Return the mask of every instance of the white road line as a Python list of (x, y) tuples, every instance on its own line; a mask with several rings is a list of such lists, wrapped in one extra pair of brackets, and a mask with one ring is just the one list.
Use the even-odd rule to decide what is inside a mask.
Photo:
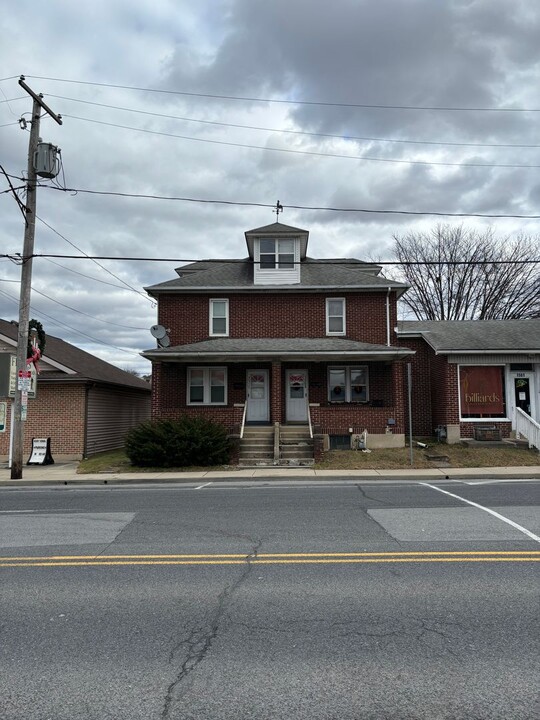
[(469, 485), (480, 485), (495, 484), (518, 483), (537, 483), (539, 482), (538, 478), (509, 478), (505, 479), (474, 481), (460, 481), (464, 484)]
[(209, 481), (211, 482), (208, 482), (195, 488), (197, 490), (199, 490), (212, 484), (213, 481)]
[(493, 510), (457, 495), (425, 482), (418, 483), (435, 490), (462, 501), (463, 502), (486, 512), (500, 520), (510, 525), (526, 535), (536, 542), (540, 543), (540, 537), (536, 535), (522, 526), (507, 518)]

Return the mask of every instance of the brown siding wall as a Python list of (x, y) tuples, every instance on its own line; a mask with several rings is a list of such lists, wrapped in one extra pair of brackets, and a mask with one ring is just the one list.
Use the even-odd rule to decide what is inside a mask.
[(128, 430), (138, 424), (150, 418), (151, 410), (150, 394), (134, 390), (103, 386), (89, 388), (88, 393), (87, 422), (87, 439), (86, 454), (91, 455), (96, 453), (118, 448), (123, 446), (125, 436)]

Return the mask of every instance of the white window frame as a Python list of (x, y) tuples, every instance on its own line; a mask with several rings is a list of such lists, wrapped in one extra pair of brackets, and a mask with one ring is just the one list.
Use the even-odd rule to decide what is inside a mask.
[[(326, 335), (333, 336), (342, 336), (346, 335), (346, 299), (343, 297), (327, 297), (326, 300)], [(337, 301), (342, 301), (342, 316), (334, 315), (330, 316), (329, 312), (329, 308), (330, 302), (334, 302)], [(342, 317), (343, 327), (342, 331), (330, 331), (330, 317)]]
[[(209, 300), (209, 335), (213, 337), (229, 337), (229, 299), (225, 298), (214, 298)], [(218, 333), (213, 331), (213, 325), (214, 319), (220, 319), (222, 317), (215, 318), (214, 313), (214, 303), (218, 302), (225, 303), (225, 333)]]
[[(257, 260), (259, 265), (259, 269), (263, 271), (291, 271), (295, 269), (296, 253), (295, 254), (296, 243), (294, 238), (259, 238), (258, 245), (258, 256)], [(262, 253), (261, 248), (262, 241), (270, 241), (274, 243), (274, 253)], [(261, 262), (261, 255), (274, 257), (274, 267), (262, 267)], [(280, 259), (284, 255), (292, 256), (292, 260), (288, 260), (288, 264), (292, 264), (292, 267), (282, 267), (280, 262), (285, 262)], [(292, 243), (292, 252), (284, 252), (280, 249), (283, 242)]]
[[(357, 403), (366, 404), (369, 400), (369, 365), (357, 365), (347, 366), (343, 365), (329, 366), (327, 368), (327, 394), (328, 402), (340, 404), (345, 403)], [(366, 389), (366, 396), (365, 400), (356, 400), (351, 398), (352, 393), (351, 390), (351, 373), (356, 370), (364, 370), (366, 377), (366, 381), (365, 385)], [(330, 370), (337, 370), (345, 372), (345, 397), (341, 400), (332, 399), (331, 395)]]
[[(226, 366), (194, 366), (187, 368), (186, 379), (186, 405), (193, 406), (223, 406), (227, 405), (227, 396), (228, 378)], [(216, 370), (224, 372), (224, 402), (211, 402), (211, 372)], [(191, 378), (191, 374), (193, 370), (203, 370), (203, 402), (195, 402), (190, 400)]]

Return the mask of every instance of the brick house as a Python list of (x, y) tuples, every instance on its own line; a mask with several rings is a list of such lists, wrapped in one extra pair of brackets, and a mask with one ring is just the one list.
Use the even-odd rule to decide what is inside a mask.
[(416, 435), (431, 435), (436, 427), (443, 427), (449, 443), (464, 438), (484, 439), (487, 432), (490, 439), (509, 437), (514, 433), (522, 411), (534, 421), (540, 423), (540, 319), (522, 320), (426, 321), (404, 321), (397, 325), (398, 343), (416, 351), (411, 359), (413, 396), (413, 430)]
[(307, 256), (308, 231), (277, 223), (245, 232), (248, 257), (241, 260), (213, 260), (196, 262), (177, 269), (178, 277), (145, 289), (158, 303), (158, 324), (168, 331), (166, 346), (145, 351), (142, 355), (153, 362), (152, 412), (154, 418), (173, 418), (183, 415), (202, 415), (225, 425), (233, 434), (242, 427), (303, 425), (314, 430), (326, 447), (341, 442), (350, 443), (350, 436), (368, 430), (371, 446), (400, 446), (404, 444), (405, 422), (403, 361), (413, 353), (397, 341), (397, 300), (408, 286), (381, 276), (382, 267), (354, 259), (316, 260)]
[[(30, 452), (32, 437), (50, 437), (53, 459), (77, 459), (103, 451), (122, 447), (127, 430), (150, 417), (151, 384), (47, 333), (44, 357), (40, 362), (40, 373), (37, 377), (37, 391), (35, 399), (29, 399), (27, 418), (25, 425), (25, 454)], [(0, 358), (2, 370), (2, 381), (6, 395), (3, 399), (10, 403), (6, 386), (9, 372), (9, 356), (16, 356), (17, 323), (0, 320)], [(10, 413), (8, 408), (5, 431), (0, 433), (0, 456), (7, 460), (10, 435)]]

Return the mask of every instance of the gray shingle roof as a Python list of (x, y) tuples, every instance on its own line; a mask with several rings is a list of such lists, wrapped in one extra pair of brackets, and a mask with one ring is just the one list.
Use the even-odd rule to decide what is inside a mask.
[(438, 352), (443, 352), (486, 351), (504, 352), (529, 351), (534, 354), (540, 352), (540, 319), (528, 319), (526, 320), (478, 320), (456, 321), (402, 321), (398, 323), (399, 332), (406, 342), (407, 334), (416, 333), (421, 334), (431, 347)]
[(245, 235), (258, 234), (262, 234), (271, 233), (275, 234), (282, 233), (306, 234), (309, 232), (306, 230), (291, 226), (279, 222), (275, 222), (268, 225), (246, 231)]
[[(141, 378), (137, 377), (90, 354), (56, 337), (46, 333), (46, 345), (43, 361), (52, 360), (74, 371), (75, 374), (67, 374), (61, 371), (44, 371), (40, 376), (40, 380), (89, 380), (118, 385), (150, 391), (150, 384)], [(0, 334), (17, 341), (17, 324), (0, 319)]]
[[(373, 264), (367, 264), (366, 272), (362, 272), (362, 263), (359, 261), (359, 267), (351, 267), (353, 259), (335, 261), (306, 258), (301, 267), (301, 282), (293, 285), (277, 285), (265, 286), (253, 284), (253, 262), (248, 259), (223, 261), (224, 260), (210, 260), (193, 263), (185, 267), (186, 275), (145, 288), (152, 296), (162, 292), (199, 291), (215, 289), (236, 291), (251, 290), (300, 292), (308, 289), (345, 288), (364, 290), (383, 289), (391, 287), (401, 292), (405, 291), (408, 285), (373, 274)], [(177, 272), (181, 273), (185, 268), (179, 268)]]
[(366, 356), (375, 355), (379, 357), (396, 357), (411, 354), (407, 348), (358, 342), (342, 338), (214, 338), (196, 343), (177, 346), (161, 349), (147, 350), (143, 354), (148, 357), (154, 357), (164, 359), (168, 357), (208, 357), (214, 355), (235, 357), (244, 355), (257, 356), (283, 356), (301, 354), (306, 356), (335, 355), (361, 355)]

